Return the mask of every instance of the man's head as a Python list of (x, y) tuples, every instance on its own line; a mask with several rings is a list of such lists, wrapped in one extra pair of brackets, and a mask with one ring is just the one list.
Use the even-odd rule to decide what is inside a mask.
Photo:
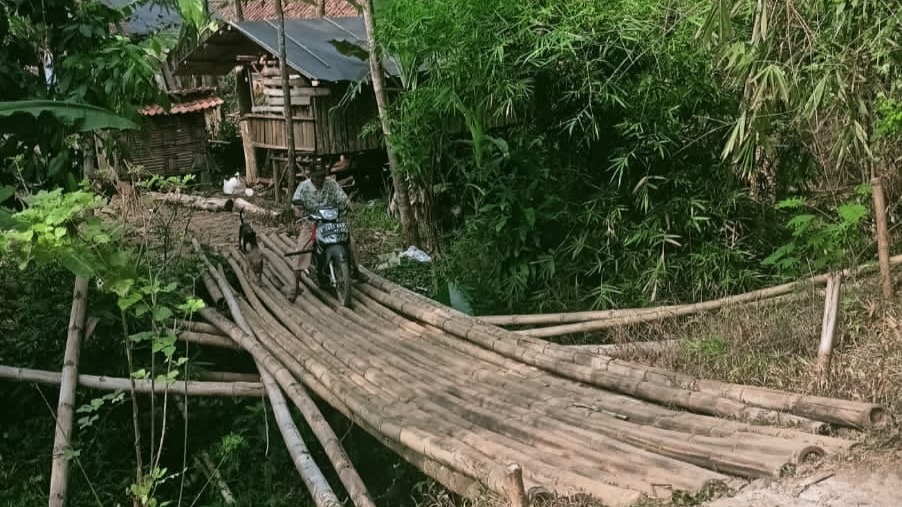
[(322, 186), (328, 173), (325, 167), (320, 166), (316, 166), (308, 172), (308, 177), (311, 181), (314, 186), (318, 189), (322, 188)]

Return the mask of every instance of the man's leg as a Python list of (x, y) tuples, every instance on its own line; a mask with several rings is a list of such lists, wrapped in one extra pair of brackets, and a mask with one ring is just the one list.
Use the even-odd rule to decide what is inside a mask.
[[(310, 252), (297, 255), (294, 265), (294, 277), (295, 281), (294, 298), (302, 292), (300, 276), (310, 265), (312, 256)], [(296, 250), (308, 250), (312, 248), (312, 235), (314, 224), (311, 222), (305, 221), (300, 224), (296, 246)]]
[(352, 278), (358, 280), (361, 278), (359, 270), (358, 261), (354, 242), (353, 238), (350, 238), (348, 246), (350, 255), (351, 272)]

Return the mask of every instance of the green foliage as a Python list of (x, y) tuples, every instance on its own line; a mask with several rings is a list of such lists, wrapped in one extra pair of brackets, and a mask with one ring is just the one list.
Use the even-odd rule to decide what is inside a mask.
[[(394, 0), (380, 14), (381, 39), (401, 63), (404, 92), (394, 103), (393, 141), (405, 169), (432, 195), (436, 211), (460, 206), (461, 215), (437, 217), (447, 232), (445, 274), (473, 294), (478, 311), (595, 308), (675, 300), (704, 299), (761, 284), (759, 262), (772, 235), (771, 210), (753, 200), (730, 166), (718, 159), (738, 102), (719, 86), (709, 55), (693, 37), (704, 16), (694, 2), (631, 0), (603, 3), (581, 0), (553, 4), (496, 0), (463, 2)], [(780, 183), (787, 188), (799, 181), (787, 179)]]
[(70, 129), (76, 132), (87, 132), (104, 129), (134, 129), (138, 126), (131, 121), (114, 114), (108, 110), (88, 104), (47, 100), (28, 100), (24, 101), (0, 102), (0, 133), (32, 133), (54, 129)]
[(804, 147), (828, 176), (833, 187), (849, 182), (860, 182), (872, 166), (890, 165), (899, 152), (892, 139), (881, 138), (876, 109), (889, 104), (880, 98), (898, 96), (901, 85), (897, 42), (902, 34), (902, 16), (893, 4), (877, 0), (833, 0), (802, 2), (787, 0), (766, 0), (755, 3), (735, 0), (710, 1), (710, 12), (700, 34), (718, 49), (727, 84), (741, 97), (742, 107), (724, 149), (724, 155), (738, 164), (747, 174), (792, 172), (798, 169), (794, 165), (779, 163), (788, 145), (797, 143)]
[[(156, 35), (134, 40), (111, 32), (111, 28), (121, 24), (133, 10), (132, 6), (114, 10), (102, 1), (46, 0), (42, 2), (4, 2), (0, 34), (0, 70), (10, 71), (0, 82), (3, 101), (35, 100), (56, 102), (52, 110), (38, 102), (32, 111), (39, 116), (38, 128), (23, 128), (33, 126), (34, 120), (14, 124), (16, 135), (0, 137), (0, 184), (12, 184), (25, 189), (64, 186), (76, 190), (86, 141), (58, 122), (47, 121), (53, 117), (68, 122), (75, 121), (79, 131), (104, 125), (120, 128), (133, 125), (95, 109), (79, 120), (80, 111), (92, 106), (132, 119), (137, 119), (137, 106), (152, 102), (168, 103), (156, 85), (155, 77), (165, 52), (175, 42), (171, 35)], [(30, 153), (29, 157), (14, 163), (9, 162), (19, 153)]]
[(868, 244), (868, 231), (863, 227), (870, 211), (863, 201), (870, 196), (870, 186), (859, 186), (857, 199), (837, 206), (833, 209), (822, 211), (802, 198), (794, 198), (783, 200), (776, 204), (778, 209), (790, 210), (795, 214), (788, 220), (787, 225), (792, 234), (790, 241), (780, 247), (762, 261), (764, 265), (776, 267), (779, 272), (788, 275), (800, 275), (813, 272), (831, 271), (847, 267), (854, 263)]

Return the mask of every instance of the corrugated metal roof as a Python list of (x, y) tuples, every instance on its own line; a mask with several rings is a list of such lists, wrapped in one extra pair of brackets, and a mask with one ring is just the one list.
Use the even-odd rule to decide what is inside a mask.
[(103, 0), (103, 3), (112, 8), (121, 9), (130, 6), (133, 10), (132, 14), (122, 23), (121, 30), (126, 35), (144, 35), (155, 32), (178, 29), (183, 21), (179, 12), (167, 6), (149, 2), (142, 4), (135, 4), (135, 0)]
[[(241, 6), (245, 21), (276, 20), (275, 6), (273, 0), (249, 0)], [(315, 4), (300, 1), (283, 1), (283, 11), (286, 19), (318, 18)], [(346, 0), (326, 0), (325, 13), (326, 17), (347, 17), (360, 15), (358, 9)], [(225, 20), (235, 22), (237, 19), (234, 0), (209, 0), (209, 10)]]
[[(366, 46), (366, 35), (363, 18), (359, 16), (332, 18), (296, 19), (285, 19), (286, 43), (286, 58), (288, 65), (309, 79), (331, 82), (344, 81), (358, 81), (363, 79), (369, 74)], [(278, 56), (277, 23), (273, 20), (232, 23), (232, 26), (274, 56)], [(385, 59), (385, 71), (392, 75), (398, 75), (397, 65), (390, 59)]]

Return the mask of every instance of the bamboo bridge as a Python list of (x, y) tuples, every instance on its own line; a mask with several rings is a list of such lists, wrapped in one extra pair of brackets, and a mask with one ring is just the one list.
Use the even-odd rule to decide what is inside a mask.
[(285, 255), (295, 243), (285, 235), (261, 236), (265, 261), (264, 276), (259, 282), (245, 275), (244, 257), (234, 249), (221, 252), (241, 284), (242, 294), (235, 298), (250, 334), (210, 307), (201, 311), (211, 329), (235, 339), (280, 386), (286, 391), (306, 388), (413, 464), (455, 492), (471, 498), (486, 493), (513, 500), (509, 469), (521, 470), (526, 492), (590, 496), (612, 507), (632, 505), (645, 499), (667, 499), (676, 491), (694, 493), (716, 483), (729, 483), (738, 478), (777, 477), (790, 473), (801, 462), (850, 449), (854, 442), (822, 434), (831, 425), (876, 429), (886, 425), (890, 416), (880, 405), (796, 394), (694, 378), (674, 372), (616, 359), (596, 352), (559, 345), (501, 328), (443, 306), (366, 271), (353, 290), (354, 309), (345, 308), (305, 280), (307, 290), (292, 303), (280, 291), (293, 280)]

